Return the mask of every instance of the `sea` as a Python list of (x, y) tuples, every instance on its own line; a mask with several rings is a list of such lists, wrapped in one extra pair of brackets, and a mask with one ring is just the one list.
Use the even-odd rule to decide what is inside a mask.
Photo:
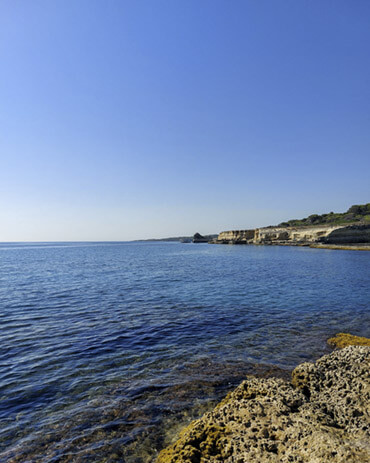
[(110, 462), (143, 463), (153, 462), (161, 449), (173, 441), (181, 428), (208, 410), (248, 375), (289, 377), (296, 364), (314, 360), (330, 351), (326, 340), (339, 331), (366, 336), (370, 336), (370, 252), (315, 249), (307, 247), (193, 244), (174, 242), (69, 242), (65, 243), (0, 243), (0, 462)]

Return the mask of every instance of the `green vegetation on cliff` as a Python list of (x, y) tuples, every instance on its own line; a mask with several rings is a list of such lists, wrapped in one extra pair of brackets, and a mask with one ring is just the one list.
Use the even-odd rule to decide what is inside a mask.
[(347, 212), (341, 213), (336, 213), (332, 212), (325, 214), (320, 215), (316, 214), (310, 215), (309, 217), (301, 219), (293, 219), (279, 224), (280, 227), (300, 226), (325, 225), (334, 225), (350, 223), (357, 222), (365, 224), (370, 224), (370, 203), (362, 205), (354, 205), (349, 208)]

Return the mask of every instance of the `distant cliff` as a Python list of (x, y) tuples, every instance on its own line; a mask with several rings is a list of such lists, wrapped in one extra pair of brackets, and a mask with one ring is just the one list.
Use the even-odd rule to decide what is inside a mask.
[(332, 226), (324, 225), (315, 227), (288, 227), (264, 228), (256, 229), (253, 242), (257, 244), (299, 244), (322, 243), (333, 244), (356, 243), (370, 243), (370, 225), (342, 225)]
[(251, 229), (252, 230), (241, 230), (225, 231), (220, 233), (217, 238), (217, 243), (230, 244), (252, 244), (254, 240), (255, 230)]
[(221, 232), (215, 242), (219, 244), (270, 244), (301, 245), (317, 243), (336, 244), (359, 243), (370, 243), (370, 225), (347, 225), (304, 227), (271, 227), (259, 228), (252, 230), (238, 230)]
[(360, 244), (366, 244), (370, 243), (370, 203), (362, 205), (355, 205), (350, 207), (346, 213), (331, 213), (320, 215), (315, 214), (303, 219), (284, 222), (279, 225), (253, 229), (224, 231), (220, 233), (214, 243), (223, 244), (269, 244), (292, 245), (326, 244), (331, 245)]

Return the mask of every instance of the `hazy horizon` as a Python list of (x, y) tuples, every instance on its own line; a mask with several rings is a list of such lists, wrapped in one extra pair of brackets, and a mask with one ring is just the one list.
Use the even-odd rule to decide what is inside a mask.
[(370, 29), (368, 25), (370, 3), (365, 1), (237, 1), (209, 0), (180, 2), (165, 0), (135, 2), (80, 0), (73, 2), (40, 0), (33, 2), (4, 0), (0, 5), (0, 123), (0, 242), (123, 241), (217, 233), (224, 230), (262, 227), (315, 213), (344, 212), (352, 205), (370, 201), (370, 138)]

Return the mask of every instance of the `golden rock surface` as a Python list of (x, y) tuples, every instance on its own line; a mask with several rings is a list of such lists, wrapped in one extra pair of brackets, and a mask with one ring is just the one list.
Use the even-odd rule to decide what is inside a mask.
[(336, 351), (319, 359), (316, 363), (303, 363), (292, 372), (292, 383), (276, 378), (261, 378), (249, 377), (210, 412), (192, 423), (181, 432), (176, 442), (161, 452), (158, 457), (157, 463), (299, 463), (369, 463), (370, 456), (370, 346), (350, 346)]
[(365, 337), (361, 337), (353, 335), (346, 333), (338, 333), (336, 336), (331, 338), (327, 341), (329, 345), (334, 346), (332, 347), (343, 348), (349, 346), (370, 346), (370, 339)]

